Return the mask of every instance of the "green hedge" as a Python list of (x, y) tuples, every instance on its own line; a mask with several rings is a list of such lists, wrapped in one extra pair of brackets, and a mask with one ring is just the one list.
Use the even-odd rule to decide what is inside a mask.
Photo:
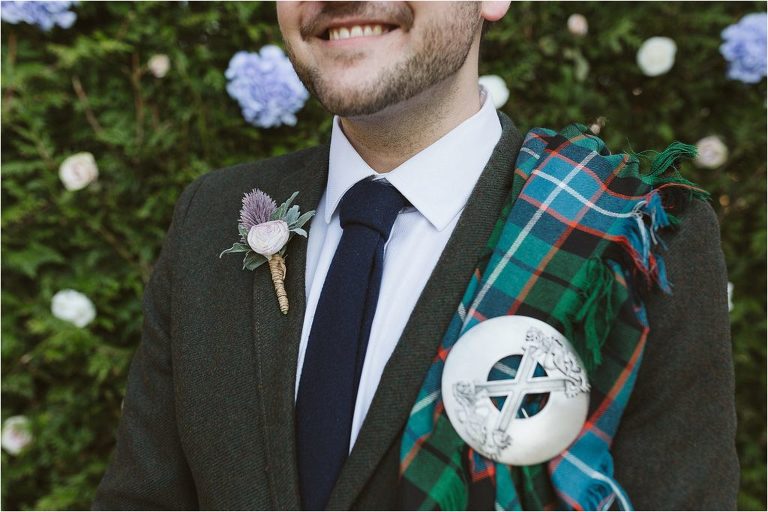
[[(239, 50), (256, 51), (267, 43), (282, 45), (272, 3), (83, 2), (73, 8), (78, 18), (72, 27), (45, 32), (32, 25), (2, 23), (2, 369), (2, 418), (21, 414), (29, 418), (33, 440), (18, 456), (2, 451), (2, 509), (87, 509), (112, 449), (130, 359), (140, 339), (142, 293), (167, 228), (174, 202), (185, 185), (207, 170), (279, 154), (319, 143), (329, 135), (330, 116), (312, 99), (298, 115), (297, 126), (261, 129), (246, 124), (226, 90), (224, 71), (232, 55)], [(513, 3), (510, 13), (487, 33), (480, 73), (500, 75), (512, 93), (504, 109), (523, 130), (535, 126), (560, 127), (569, 122), (604, 122), (601, 135), (614, 150), (662, 148), (675, 139), (693, 143), (715, 133), (731, 150), (727, 164), (716, 169), (701, 169), (686, 163), (682, 172), (709, 189), (722, 226), (723, 246), (734, 286), (732, 324), (739, 422), (738, 445), (743, 471), (739, 508), (766, 509), (766, 358), (766, 80), (750, 85), (726, 79), (726, 64), (719, 52), (720, 32), (747, 13), (765, 11), (765, 3)], [(643, 40), (658, 35), (673, 37), (678, 47), (676, 63), (669, 73), (652, 79), (641, 74), (634, 58)], [(51, 315), (51, 299), (57, 291), (68, 287), (86, 294), (96, 306), (96, 319), (81, 329)], [(67, 156), (84, 151), (94, 154), (100, 173), (98, 181), (79, 191), (64, 190), (57, 168)], [(587, 16), (590, 33), (579, 38), (566, 31), (566, 18), (575, 11)], [(172, 68), (163, 79), (149, 73), (146, 61), (155, 54), (168, 54)]]

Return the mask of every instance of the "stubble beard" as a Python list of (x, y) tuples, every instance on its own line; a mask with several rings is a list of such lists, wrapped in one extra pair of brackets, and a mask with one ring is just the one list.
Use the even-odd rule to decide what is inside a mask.
[[(477, 7), (474, 2), (459, 3), (461, 12), (454, 13), (448, 27), (440, 23), (432, 23), (426, 27), (422, 46), (408, 58), (389, 67), (380, 69), (378, 75), (353, 90), (340, 90), (333, 78), (316, 67), (309, 66), (297, 59), (286, 41), (288, 55), (301, 81), (328, 111), (342, 117), (350, 117), (371, 115), (414, 97), (454, 74), (464, 65), (481, 22), (476, 15)], [(354, 53), (348, 57), (350, 65), (361, 56)]]

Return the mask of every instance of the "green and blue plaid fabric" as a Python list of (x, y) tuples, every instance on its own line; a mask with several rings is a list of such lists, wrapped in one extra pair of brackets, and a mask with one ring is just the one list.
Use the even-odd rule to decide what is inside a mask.
[[(570, 125), (559, 133), (539, 127), (528, 132), (516, 163), (513, 190), (488, 244), (493, 253), (484, 269), (476, 269), (413, 406), (401, 446), (401, 491), (405, 508), (454, 510), (477, 509), (521, 510), (534, 509), (604, 510), (615, 504), (626, 510), (633, 506), (614, 476), (610, 445), (634, 385), (649, 328), (640, 293), (655, 287), (669, 293), (658, 231), (673, 225), (677, 220), (666, 211), (662, 200), (681, 196), (666, 193), (683, 190), (687, 198), (706, 194), (679, 176), (673, 164), (679, 157), (695, 155), (694, 148), (677, 142), (656, 157), (650, 173), (640, 174), (638, 159), (632, 155), (610, 153), (603, 142), (581, 125)], [(486, 459), (467, 446), (455, 431), (445, 413), (440, 390), (444, 362), (454, 343), (477, 323), (502, 315), (525, 315), (550, 323), (570, 340), (585, 363), (590, 375), (591, 388), (589, 416), (577, 438), (567, 450), (548, 463), (516, 468)]]

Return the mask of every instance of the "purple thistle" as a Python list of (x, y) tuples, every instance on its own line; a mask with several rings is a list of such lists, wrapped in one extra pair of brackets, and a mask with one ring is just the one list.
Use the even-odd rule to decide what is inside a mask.
[(254, 189), (250, 192), (246, 193), (242, 201), (242, 207), (240, 213), (240, 224), (244, 227), (246, 231), (250, 231), (250, 228), (256, 225), (267, 222), (270, 220), (272, 214), (277, 210), (277, 206), (275, 202), (269, 195), (258, 189)]

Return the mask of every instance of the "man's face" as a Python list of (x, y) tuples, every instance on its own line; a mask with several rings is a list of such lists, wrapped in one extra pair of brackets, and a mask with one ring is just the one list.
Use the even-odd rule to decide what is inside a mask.
[(299, 76), (310, 91), (330, 112), (345, 117), (372, 114), (413, 97), (453, 74), (463, 65), (481, 26), (480, 3), (473, 2), (277, 2), (278, 19), (289, 56)]

